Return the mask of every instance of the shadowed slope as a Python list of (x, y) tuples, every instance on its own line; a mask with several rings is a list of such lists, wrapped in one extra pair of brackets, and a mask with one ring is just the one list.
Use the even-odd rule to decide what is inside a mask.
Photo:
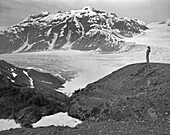
[(48, 73), (43, 73), (36, 71), (32, 69), (26, 69), (18, 68), (2, 60), (0, 62), (0, 117), (1, 119), (14, 118), (16, 122), (21, 123), (22, 126), (30, 126), (30, 124), (34, 123), (41, 119), (41, 117), (59, 112), (66, 112), (67, 110), (68, 97), (62, 93), (56, 91), (55, 89), (59, 88), (65, 81), (58, 77), (56, 77)]

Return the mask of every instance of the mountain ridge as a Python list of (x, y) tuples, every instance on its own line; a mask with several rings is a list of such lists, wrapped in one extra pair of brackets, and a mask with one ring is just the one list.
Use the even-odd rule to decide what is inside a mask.
[(119, 17), (114, 13), (107, 13), (103, 11), (98, 10), (88, 6), (78, 10), (74, 10), (62, 12), (59, 12), (55, 14), (51, 14), (48, 12), (43, 12), (37, 15), (31, 15), (18, 24), (12, 26), (5, 29), (4, 28), (0, 30), (0, 53), (5, 53), (34, 51), (38, 51), (58, 49), (62, 49), (87, 50), (96, 50), (107, 51), (109, 52), (119, 50), (120, 47), (125, 43), (122, 39), (122, 37), (131, 37), (142, 32), (142, 31), (148, 29), (145, 23), (136, 19), (134, 19)]

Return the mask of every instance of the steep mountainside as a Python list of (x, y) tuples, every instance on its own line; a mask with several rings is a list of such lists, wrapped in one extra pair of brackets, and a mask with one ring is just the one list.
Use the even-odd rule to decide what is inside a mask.
[(147, 29), (146, 24), (136, 19), (134, 19), (119, 17), (113, 13), (108, 13), (89, 7), (85, 7), (80, 10), (74, 10), (63, 12), (59, 12), (56, 14), (51, 14), (48, 12), (44, 12), (40, 14), (36, 15), (32, 15), (27, 18), (18, 24), (15, 25), (8, 28), (0, 28), (0, 53), (22, 52), (33, 51), (37, 51), (57, 49), (64, 49), (87, 50), (110, 51), (116, 51), (122, 46), (124, 42), (121, 38), (126, 37), (132, 37), (133, 35), (141, 33), (141, 31)]
[(55, 89), (59, 88), (65, 81), (58, 77), (56, 77), (48, 73), (43, 73), (30, 69), (26, 69), (18, 68), (2, 60), (0, 62), (0, 119), (14, 118), (16, 122), (18, 122), (22, 124), (20, 125), (26, 126), (30, 126), (31, 123), (34, 123), (38, 121), (43, 116), (53, 114), (59, 112), (63, 112), (67, 111), (67, 109), (68, 97), (61, 93), (56, 91)]

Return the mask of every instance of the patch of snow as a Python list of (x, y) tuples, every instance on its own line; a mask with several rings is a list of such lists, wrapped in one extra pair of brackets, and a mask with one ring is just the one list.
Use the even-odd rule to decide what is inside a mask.
[(17, 53), (23, 51), (24, 48), (28, 46), (29, 42), (28, 44), (28, 36), (27, 34), (27, 39), (22, 46), (17, 49), (18, 50), (13, 51), (13, 53)]
[(94, 44), (87, 45), (89, 44), (85, 45), (85, 47), (92, 47), (93, 45)]
[(49, 36), (51, 32), (52, 28), (50, 28), (47, 33), (47, 36)]
[(21, 38), (17, 35), (16, 33), (16, 37), (19, 38)]
[(66, 113), (59, 113), (52, 115), (43, 117), (41, 120), (34, 124), (33, 125), (34, 128), (38, 127), (47, 126), (52, 126), (50, 125), (59, 126), (65, 126), (74, 127), (79, 124), (81, 123), (81, 121), (77, 119), (73, 118), (67, 115), (69, 114)]
[(48, 73), (48, 71), (40, 68), (34, 67), (26, 67), (26, 69), (33, 69), (37, 70), (41, 72)]
[(15, 78), (17, 75), (15, 72), (12, 72), (13, 77)]
[(63, 21), (65, 17), (66, 18), (67, 17), (67, 13), (63, 14), (62, 13), (58, 13), (56, 14), (50, 14), (47, 16), (41, 19), (42, 21), (51, 22), (53, 20), (58, 20)]
[(4, 119), (0, 119), (0, 131), (12, 129), (10, 128), (14, 129), (15, 128), (21, 128), (20, 124), (16, 124), (14, 120), (10, 120), (6, 119), (8, 120)]
[(52, 84), (54, 83), (50, 82), (49, 82), (42, 80), (43, 83)]
[(97, 52), (102, 52), (101, 48), (97, 48), (96, 51)]
[(71, 10), (70, 13), (71, 11), (70, 17), (74, 17), (75, 15), (75, 10)]
[(66, 81), (66, 79), (59, 74), (56, 74), (54, 75)]
[(89, 14), (89, 16), (95, 16), (96, 14), (96, 12), (90, 11)]
[(26, 27), (31, 23), (26, 22), (22, 22), (24, 23), (21, 23), (22, 28), (25, 27)]
[(53, 37), (51, 44), (49, 41), (48, 43), (49, 45), (48, 50), (52, 50), (54, 48), (55, 44), (56, 41), (58, 37), (58, 33), (54, 33), (54, 39)]
[(78, 28), (80, 28), (80, 23), (76, 17), (74, 16), (73, 22), (74, 21), (75, 22), (75, 26)]
[(66, 50), (67, 48), (67, 50), (70, 49), (71, 49), (71, 47), (70, 40), (72, 31), (70, 30), (69, 30), (66, 38), (67, 42), (63, 45), (62, 49)]
[(27, 51), (32, 48), (32, 46), (36, 44), (36, 42), (32, 44), (28, 44), (24, 50), (22, 51)]
[(81, 25), (82, 31), (82, 36), (84, 36), (85, 32), (83, 25), (79, 22), (80, 27)]
[(26, 29), (22, 27), (21, 30), (22, 31), (24, 31)]
[(30, 83), (30, 88), (34, 88), (33, 80), (24, 69), (23, 72), (28, 78)]
[(8, 70), (10, 69), (8, 67), (4, 67)]
[[(14, 30), (13, 33), (17, 35), (18, 31), (17, 33), (17, 30)], [(17, 36), (16, 35), (16, 37), (17, 37)]]
[(47, 11), (45, 11), (41, 13), (44, 17), (45, 16), (51, 14)]
[(8, 40), (13, 43), (14, 43), (13, 39)]
[(67, 26), (67, 24), (65, 24), (61, 29), (59, 37), (65, 36), (64, 35), (64, 30)]
[(10, 80), (12, 80), (10, 81), (14, 83), (15, 81), (8, 77), (6, 77)]
[(68, 96), (71, 96), (71, 93), (67, 92), (64, 90), (66, 88), (59, 88), (54, 90), (58, 91), (56, 92), (60, 92)]
[(34, 67), (28, 67), (25, 69), (34, 69)]

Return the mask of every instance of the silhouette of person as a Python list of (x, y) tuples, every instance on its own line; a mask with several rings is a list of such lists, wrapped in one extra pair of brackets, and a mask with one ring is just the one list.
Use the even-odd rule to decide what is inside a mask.
[(151, 50), (150, 46), (147, 47), (146, 56), (146, 62), (149, 63), (149, 55), (151, 51)]

